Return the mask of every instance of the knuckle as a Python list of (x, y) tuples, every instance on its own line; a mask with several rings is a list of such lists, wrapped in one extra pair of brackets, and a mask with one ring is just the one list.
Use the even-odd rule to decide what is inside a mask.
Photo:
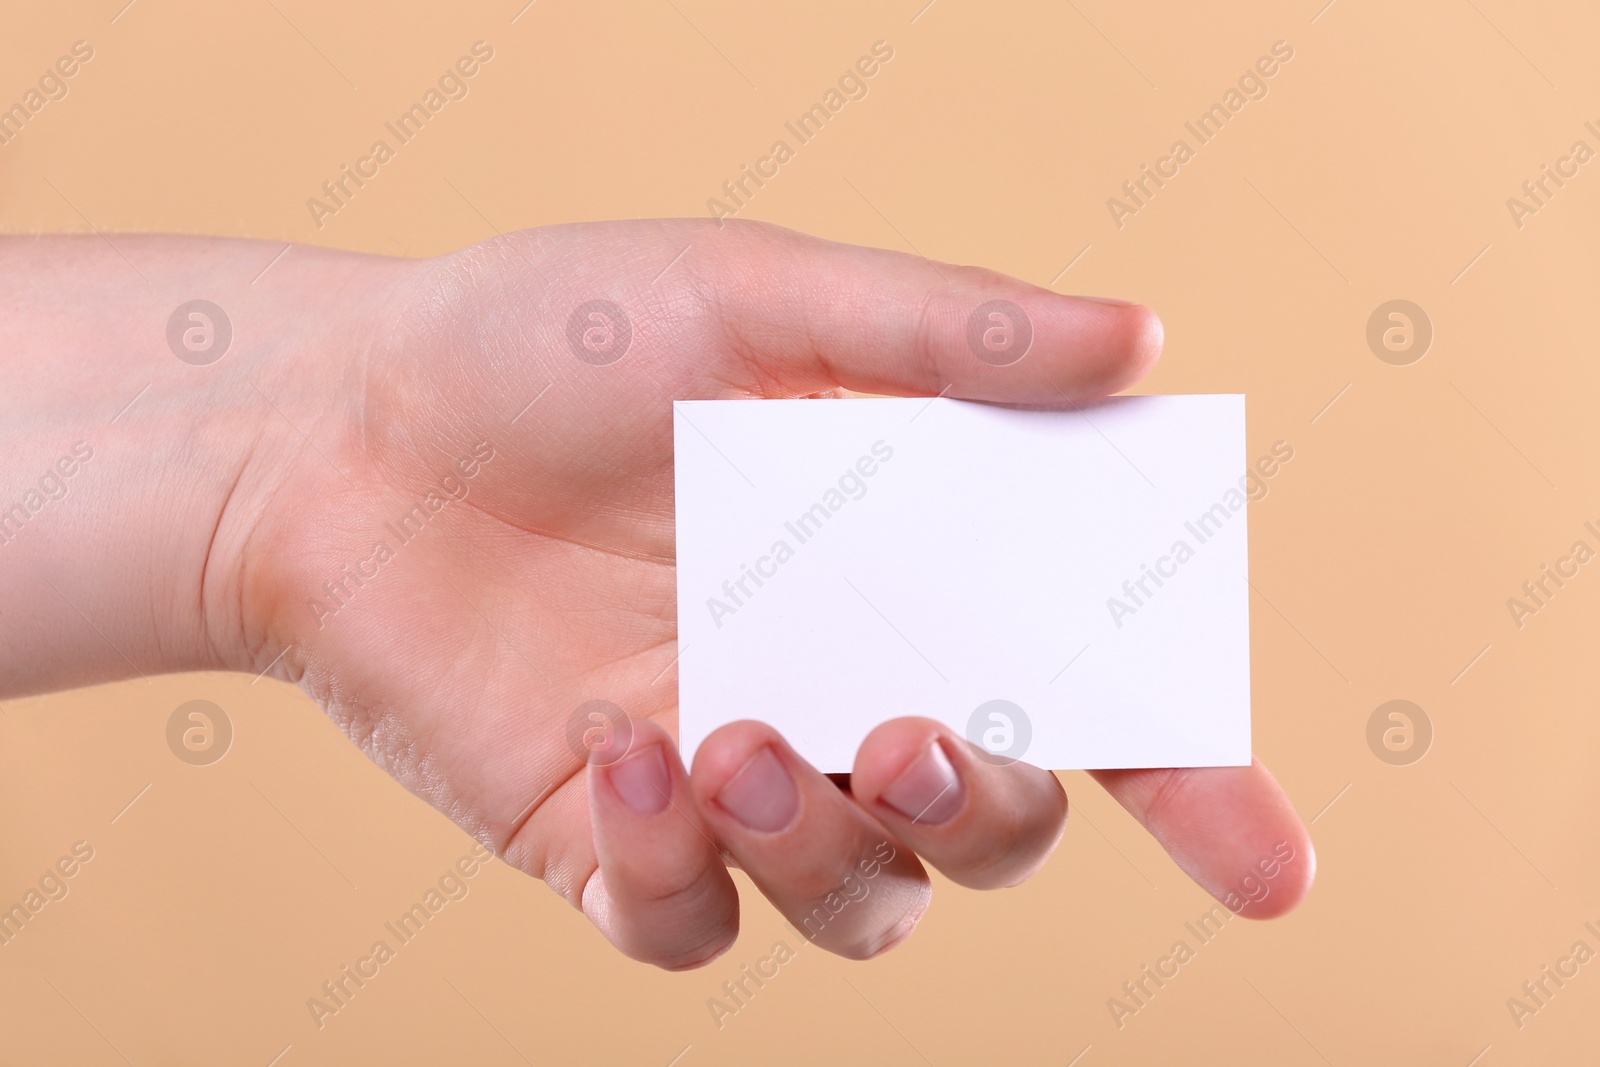
[(636, 887), (629, 893), (630, 903), (655, 911), (695, 912), (714, 903), (721, 896), (726, 875), (722, 870), (709, 863), (697, 863), (694, 867), (654, 878)]
[(1175, 809), (1193, 776), (1192, 769), (1171, 769), (1165, 771), (1146, 801), (1141, 812), (1136, 813), (1147, 828), (1161, 827), (1169, 813)]
[(704, 967), (726, 953), (737, 940), (737, 930), (719, 930), (698, 944), (679, 951), (663, 952), (655, 958), (646, 961), (668, 972), (689, 971)]
[(963, 884), (977, 888), (996, 888), (1016, 886), (1035, 873), (1054, 849), (1065, 829), (1068, 808), (1066, 795), (1057, 782), (1056, 790), (1044, 803), (1005, 812), (983, 827), (949, 873)]
[(916, 312), (913, 336), (912, 353), (921, 362), (921, 373), (924, 381), (946, 384), (941, 355), (946, 345), (954, 343), (945, 339), (953, 316), (948, 302), (939, 291), (929, 288), (924, 294)]
[(617, 942), (629, 956), (668, 971), (691, 970), (703, 966), (727, 951), (736, 940), (738, 928), (738, 902), (731, 883), (721, 870), (708, 864), (693, 872), (619, 893), (614, 886), (611, 890), (617, 920)]
[(1013, 817), (1003, 819), (997, 824), (987, 829), (973, 848), (963, 859), (961, 870), (964, 880), (988, 885), (1005, 883), (1021, 861), (1019, 845), (1023, 842), (1024, 836), (1020, 820)]
[(869, 960), (888, 952), (909, 938), (927, 911), (928, 901), (925, 896), (899, 917), (891, 915), (877, 916), (861, 922), (858, 928), (842, 931), (839, 936), (830, 939), (818, 938), (814, 939), (827, 950), (844, 958), (859, 961)]
[(867, 960), (885, 952), (908, 938), (931, 906), (932, 884), (924, 877), (902, 879), (892, 888), (851, 899), (834, 896), (822, 898), (808, 910), (802, 905), (789, 911), (787, 917), (801, 935), (831, 953), (851, 960)]

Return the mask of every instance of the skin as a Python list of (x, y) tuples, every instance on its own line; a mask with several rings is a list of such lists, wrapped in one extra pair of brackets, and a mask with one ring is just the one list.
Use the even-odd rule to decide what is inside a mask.
[[(303, 687), (374, 761), (505, 859), (560, 892), (626, 955), (669, 969), (701, 966), (728, 948), (738, 932), (738, 897), (727, 867), (736, 865), (797, 926), (852, 876), (873, 888), (815, 932), (817, 944), (850, 958), (869, 958), (909, 936), (932, 897), (925, 864), (974, 889), (1016, 885), (1042, 866), (1064, 829), (1068, 801), (1056, 776), (1025, 764), (992, 766), (943, 726), (917, 717), (887, 722), (864, 741), (848, 781), (821, 776), (760, 722), (726, 725), (699, 747), (691, 774), (678, 758), (671, 399), (836, 395), (842, 390), (1060, 405), (1125, 389), (1154, 365), (1163, 338), (1158, 318), (1141, 306), (1061, 295), (983, 270), (832, 243), (760, 224), (672, 220), (568, 225), (514, 233), (434, 259), (401, 261), (297, 245), (262, 273), (281, 247), (248, 241), (155, 237), (0, 240), (0, 345), (11, 387), (0, 394), (8, 506), (78, 440), (95, 452), (0, 548), (0, 697), (182, 669), (265, 671)], [(1236, 908), (1280, 841), (1295, 851), (1244, 915), (1267, 918), (1292, 910), (1309, 889), (1316, 865), (1306, 829), (1260, 762), (1248, 767), (1098, 772), (1095, 776), (1203, 887)], [(225, 357), (205, 367), (174, 359), (164, 336), (172, 309), (200, 294), (226, 309), (235, 334)], [(1022, 306), (1035, 330), (1026, 358), (1002, 368), (975, 359), (964, 338), (970, 310), (997, 297)], [(565, 332), (574, 307), (599, 297), (626, 308), (633, 337), (624, 357), (603, 367), (576, 359)], [(575, 708), (598, 698), (625, 708), (632, 727), (593, 768), (567, 739)], [(946, 765), (960, 780), (922, 819), (886, 803), (897, 779)], [(443, 505), (405, 542), (386, 529), (444, 483)], [(765, 813), (758, 829), (739, 821), (739, 797)], [(757, 772), (775, 770), (787, 786), (755, 791)], [(373, 561), (378, 539), (393, 557)]]

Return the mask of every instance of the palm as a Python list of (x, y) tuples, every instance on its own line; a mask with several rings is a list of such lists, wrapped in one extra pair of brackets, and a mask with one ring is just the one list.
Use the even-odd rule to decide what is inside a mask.
[[(685, 264), (648, 289), (649, 277), (681, 250), (686, 240), (662, 226), (649, 242), (609, 227), (574, 227), (542, 242), (524, 234), (441, 261), (420, 292), (435, 296), (367, 364), (368, 406), (356, 437), (367, 445), (338, 479), (324, 466), (314, 472), (326, 488), (352, 499), (338, 508), (340, 535), (320, 526), (295, 531), (287, 555), (301, 597), (289, 596), (308, 667), (303, 682), (369, 756), (504, 856), (574, 899), (594, 861), (579, 755), (568, 742), (568, 721), (580, 705), (599, 698), (677, 732), (671, 399), (728, 395), (705, 371), (725, 362), (725, 339), (693, 316), (671, 333), (636, 327), (626, 355), (608, 366), (581, 362), (564, 336), (568, 310), (596, 292), (684, 307), (694, 301)], [(341, 606), (322, 584), (370, 551), (369, 529), (394, 552)], [(419, 522), (401, 523), (452, 470), (468, 493)], [(624, 251), (639, 263), (637, 278), (590, 278)], [(454, 465), (486, 440), (494, 453), (473, 477), (461, 477)], [(333, 612), (323, 616), (301, 603), (311, 596)]]
[[(356, 397), (317, 456), (302, 457), (259, 539), (258, 571), (269, 576), (268, 644), (297, 648), (285, 667), (377, 762), (505, 858), (578, 903), (626, 953), (671, 967), (705, 962), (737, 927), (737, 904), (712, 837), (794, 922), (872, 840), (900, 840), (904, 853), (875, 902), (829, 933), (834, 951), (867, 956), (887, 946), (926, 906), (927, 879), (913, 848), (964, 885), (1009, 885), (1033, 872), (1053, 848), (1067, 813), (1056, 779), (1022, 764), (1001, 772), (952, 753), (969, 778), (970, 800), (946, 829), (899, 820), (878, 799), (918, 746), (938, 745), (936, 723), (901, 719), (870, 736), (858, 756), (853, 797), (843, 797), (796, 756), (784, 757), (805, 799), (794, 825), (775, 838), (740, 830), (715, 798), (754, 751), (784, 747), (761, 729), (725, 728), (700, 746), (692, 792), (681, 768), (666, 795), (682, 819), (652, 824), (599, 795), (568, 725), (582, 704), (600, 699), (676, 735), (676, 619), (671, 400), (860, 391), (1051, 403), (1114, 391), (1139, 377), (1160, 345), (1148, 312), (1064, 298), (985, 272), (812, 240), (764, 227), (673, 221), (579, 225), (515, 234), (407, 269), (388, 320), (355, 370)], [(1306, 838), (1275, 784), (1260, 765), (1207, 772), (1106, 772), (1101, 779), (1217, 896), (1277, 837)], [(1036, 340), (1026, 360), (1001, 368), (972, 357), (962, 333), (971, 309), (996, 296), (1026, 304)], [(601, 352), (575, 351), (567, 333), (573, 314), (594, 300), (615, 301), (632, 329), (623, 354), (619, 334), (595, 337)], [(1289, 908), (1310, 884), (1309, 868), (1265, 913)]]

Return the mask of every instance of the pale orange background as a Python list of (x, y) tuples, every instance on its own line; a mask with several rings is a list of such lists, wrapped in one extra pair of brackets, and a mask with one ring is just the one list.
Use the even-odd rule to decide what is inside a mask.
[[(1544, 1064), (1593, 1061), (1600, 964), (1588, 966), (1519, 1031), (1505, 1002), (1600, 920), (1595, 633), (1600, 622), (1600, 568), (1589, 568), (1519, 632), (1505, 601), (1600, 517), (1595, 342), (1600, 161), (1517, 229), (1505, 201), (1600, 119), (1600, 20), (1591, 5), (1478, 0), (1249, 4), (834, 2), (781, 8), (704, 0), (649, 0), (614, 10), (562, 0), (481, 5), (137, 0), (13, 7), (0, 40), (0, 100), (9, 103), (79, 38), (97, 55), (0, 156), (0, 227), (13, 232), (152, 230), (241, 235), (422, 256), (508, 229), (574, 220), (694, 214), (879, 39), (895, 58), (755, 199), (746, 214), (826, 236), (998, 268), (1059, 290), (1135, 297), (1164, 316), (1167, 349), (1148, 392), (1247, 392), (1251, 457), (1286, 439), (1296, 454), (1251, 510), (1254, 743), (1313, 827), (1321, 875), (1303, 910), (1276, 924), (1232, 923), (1119, 1031), (1106, 1003), (1211, 903), (1084, 774), (1065, 775), (1076, 809), (1057, 857), (1025, 888), (984, 896), (938, 884), (932, 912), (909, 944), (868, 965), (805, 950), (719, 1031), (706, 1000), (791, 932), (747, 886), (742, 940), (708, 969), (671, 976), (624, 960), (544, 886), (492, 866), (319, 1032), (305, 1002), (471, 846), (467, 836), (372, 767), (296, 689), (239, 676), (169, 676), (0, 706), (0, 899), (9, 904), (80, 838), (96, 856), (0, 957), (0, 1061), (20, 1063), (566, 1063), (1001, 1063)], [(478, 38), (496, 48), (465, 101), (453, 103), (320, 232), (304, 202)], [(1280, 39), (1295, 55), (1223, 132), (1119, 230), (1105, 202)], [(1368, 314), (1392, 297), (1420, 303), (1436, 329), (1427, 357), (1405, 368), (1379, 362), (1364, 342)], [(206, 768), (179, 763), (164, 740), (168, 714), (194, 697), (216, 701), (237, 730), (226, 758)], [(1424, 760), (1402, 768), (1378, 761), (1364, 735), (1373, 708), (1400, 696), (1423, 706), (1437, 734)]]

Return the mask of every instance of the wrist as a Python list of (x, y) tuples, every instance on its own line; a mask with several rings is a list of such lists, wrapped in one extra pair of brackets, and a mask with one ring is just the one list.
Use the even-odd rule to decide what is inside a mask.
[(275, 298), (258, 310), (263, 328), (271, 331), (270, 354), (208, 396), (212, 416), (209, 434), (222, 461), (211, 467), (195, 506), (213, 525), (204, 549), (195, 538), (182, 571), (201, 602), (201, 631), (186, 644), (200, 660), (181, 669), (226, 669), (298, 678), (298, 658), (282, 655), (300, 636), (296, 627), (284, 624), (295, 595), (294, 572), (346, 518), (355, 489), (367, 480), (365, 425), (373, 360), (393, 352), (389, 337), (422, 261), (374, 257), (295, 246), (292, 256), (304, 254), (295, 271), (285, 273)]
[[(36, 296), (0, 319), (0, 346), (13, 387), (0, 407), (4, 483), (0, 483), (0, 594), (15, 607), (0, 615), (0, 696), (194, 668), (261, 670), (273, 656), (249, 601), (249, 578), (254, 538), (295, 493), (313, 492), (320, 474), (306, 474), (308, 463), (328, 467), (336, 436), (360, 400), (351, 396), (381, 322), (390, 285), (406, 262), (296, 246), (274, 263), (281, 246), (250, 241), (120, 236), (113, 244), (86, 237), (0, 242), (0, 286)], [(175, 317), (175, 311), (199, 296), (211, 303)]]

